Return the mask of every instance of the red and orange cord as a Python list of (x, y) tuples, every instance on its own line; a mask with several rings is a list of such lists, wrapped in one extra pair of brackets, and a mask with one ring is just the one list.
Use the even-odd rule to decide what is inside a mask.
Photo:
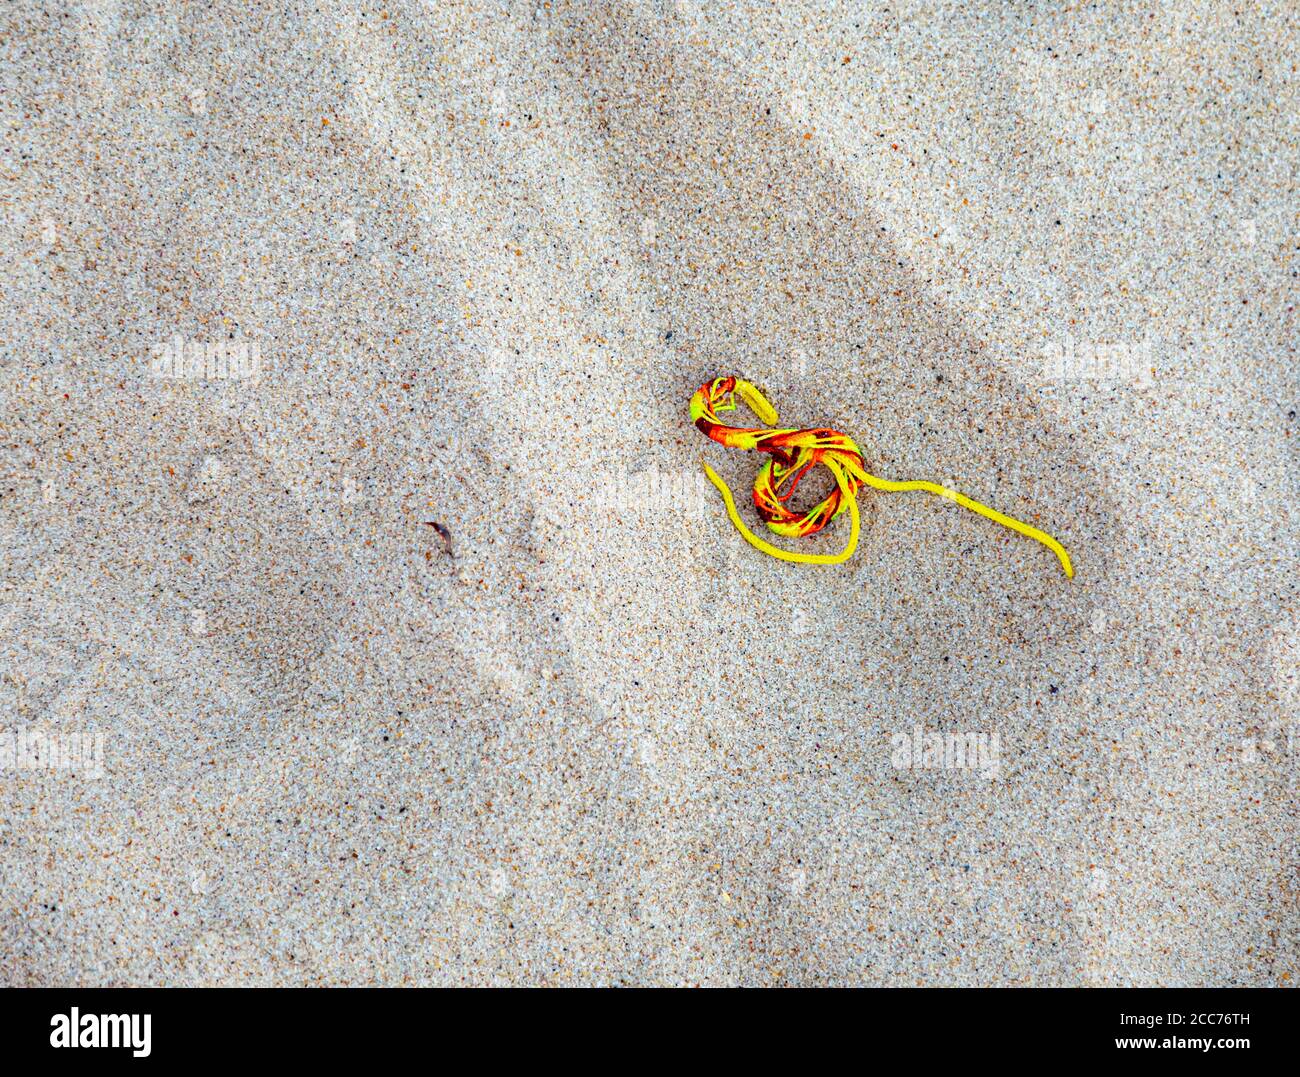
[[(703, 384), (690, 401), (691, 420), (704, 434), (725, 447), (759, 451), (769, 455), (753, 486), (753, 504), (771, 532), (789, 538), (814, 534), (846, 510), (851, 515), (850, 539), (841, 553), (830, 555), (803, 554), (782, 549), (754, 535), (739, 517), (730, 489), (706, 462), (703, 470), (724, 498), (729, 518), (742, 536), (757, 549), (781, 560), (814, 564), (840, 564), (852, 556), (859, 540), (860, 522), (856, 494), (864, 484), (886, 492), (925, 491), (939, 495), (1045, 545), (1056, 554), (1068, 578), (1074, 576), (1070, 558), (1059, 542), (1048, 534), (945, 487), (927, 481), (889, 481), (867, 473), (861, 452), (850, 437), (831, 429), (774, 428), (779, 416), (755, 385), (734, 377), (722, 377)], [(804, 475), (817, 463), (826, 467), (835, 479), (835, 488), (818, 504), (800, 515), (786, 505)], [(727, 426), (719, 421), (717, 413), (735, 409), (738, 393), (767, 427), (745, 428)]]

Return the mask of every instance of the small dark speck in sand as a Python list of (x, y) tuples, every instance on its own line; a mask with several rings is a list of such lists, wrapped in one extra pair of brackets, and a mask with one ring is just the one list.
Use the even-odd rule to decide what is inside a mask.
[(448, 528), (440, 522), (436, 521), (426, 521), (427, 525), (433, 527), (445, 542), (447, 555), (454, 557), (452, 547), (451, 534)]

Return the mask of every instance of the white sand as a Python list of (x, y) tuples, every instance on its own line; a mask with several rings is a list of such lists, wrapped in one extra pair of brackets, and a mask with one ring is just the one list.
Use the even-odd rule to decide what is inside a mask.
[[(1284, 5), (1160, 4), (1050, 11), (997, 3), (872, 7), (831, 15), (811, 4), (391, 4), (363, 15), (327, 1), (266, 13), (105, 3), (6, 6), (0, 45), (5, 130), (0, 728), (103, 736), (104, 776), (10, 766), (0, 773), (0, 977), (5, 983), (1274, 984), (1296, 980), (1297, 699), (1296, 14)], [(687, 399), (705, 378), (727, 372), (760, 383), (788, 421), (851, 433), (881, 475), (942, 481), (1059, 535), (1076, 560), (1069, 582), (1045, 549), (933, 497), (868, 495), (862, 548), (840, 569), (781, 564), (745, 546), (698, 475), (703, 455), (744, 495), (759, 461), (709, 444), (687, 422)], [(161, 378), (150, 373), (151, 352), (174, 337), (259, 346), (258, 379)], [(892, 734), (996, 733), (998, 772), (894, 767)], [(1106, 367), (1103, 378), (1040, 376), (1050, 344)], [(841, 522), (804, 549), (839, 548)]]

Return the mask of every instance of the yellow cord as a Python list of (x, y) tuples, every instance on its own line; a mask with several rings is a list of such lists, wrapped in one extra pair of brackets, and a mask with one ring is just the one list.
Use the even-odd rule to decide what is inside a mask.
[(1040, 530), (995, 510), (960, 493), (937, 484), (925, 481), (910, 481), (898, 482), (882, 479), (866, 473), (866, 484), (886, 492), (904, 492), (922, 490), (947, 498), (966, 508), (1043, 544), (1056, 554), (1067, 577), (1072, 578), (1074, 574), (1071, 561), (1067, 552), (1057, 540)]
[(784, 550), (761, 539), (748, 528), (738, 514), (731, 491), (726, 484), (708, 464), (703, 463), (704, 471), (723, 497), (729, 518), (745, 540), (761, 551), (781, 560), (800, 563), (829, 565), (842, 563), (854, 554), (859, 537), (860, 521), (856, 500), (851, 499), (848, 504), (851, 515), (851, 531), (847, 545), (840, 553), (832, 555), (803, 554)]
[[(704, 472), (723, 497), (730, 520), (747, 542), (761, 551), (784, 561), (811, 564), (841, 564), (854, 554), (859, 537), (860, 522), (854, 489), (864, 483), (884, 492), (926, 491), (943, 497), (1038, 542), (1055, 553), (1068, 579), (1075, 575), (1068, 553), (1056, 539), (1040, 530), (941, 485), (926, 481), (891, 481), (868, 474), (862, 467), (861, 455), (852, 441), (831, 430), (754, 430), (726, 427), (708, 419), (716, 411), (735, 410), (735, 394), (739, 394), (764, 423), (774, 427), (779, 418), (775, 408), (753, 384), (738, 378), (726, 378), (704, 383), (691, 402), (692, 419), (713, 439), (733, 447), (772, 452), (765, 444), (775, 444), (775, 439), (799, 434), (807, 451), (818, 451), (818, 461), (832, 471), (842, 498), (839, 512), (847, 505), (853, 521), (847, 546), (837, 555), (801, 554), (781, 549), (759, 538), (742, 522), (728, 486), (706, 462)], [(769, 527), (784, 533), (785, 521), (779, 526), (769, 518)], [(800, 533), (810, 533), (824, 525), (822, 521)], [(759, 504), (760, 488), (756, 480), (755, 504)]]

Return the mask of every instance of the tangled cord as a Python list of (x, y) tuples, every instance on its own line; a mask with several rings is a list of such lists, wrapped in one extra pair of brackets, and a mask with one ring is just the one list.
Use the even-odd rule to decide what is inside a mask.
[[(706, 462), (704, 471), (723, 497), (730, 520), (746, 540), (757, 549), (781, 560), (812, 564), (837, 564), (846, 561), (855, 551), (861, 529), (856, 493), (864, 484), (886, 492), (926, 491), (943, 497), (1045, 545), (1056, 554), (1068, 578), (1074, 576), (1070, 558), (1059, 542), (1044, 532), (938, 484), (925, 481), (890, 481), (867, 474), (861, 452), (850, 437), (830, 429), (773, 428), (779, 419), (774, 408), (752, 383), (733, 377), (722, 377), (703, 384), (690, 401), (691, 420), (704, 434), (725, 447), (754, 450), (770, 455), (753, 483), (753, 503), (771, 531), (790, 538), (814, 534), (847, 509), (851, 518), (851, 532), (844, 550), (834, 555), (801, 554), (776, 547), (753, 534), (741, 519), (728, 486)], [(799, 515), (786, 505), (804, 475), (817, 463), (826, 467), (835, 479), (835, 488), (819, 504)], [(768, 427), (746, 428), (728, 426), (719, 421), (717, 412), (735, 410), (737, 393)]]

